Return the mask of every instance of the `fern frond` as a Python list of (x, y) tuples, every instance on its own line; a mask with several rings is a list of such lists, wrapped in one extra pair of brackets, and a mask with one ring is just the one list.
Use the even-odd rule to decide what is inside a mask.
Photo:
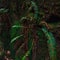
[(49, 51), (50, 59), (53, 60), (57, 60), (57, 56), (55, 55), (57, 55), (56, 48), (56, 42), (54, 37), (52, 33), (50, 32), (44, 27), (43, 29), (42, 27), (42, 30), (47, 38), (49, 40), (47, 42)]

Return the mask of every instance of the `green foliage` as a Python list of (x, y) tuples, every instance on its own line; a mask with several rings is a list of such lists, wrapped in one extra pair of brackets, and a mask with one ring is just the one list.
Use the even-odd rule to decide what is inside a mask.
[(57, 57), (56, 54), (57, 56), (56, 52), (57, 54), (56, 49), (56, 42), (54, 37), (51, 32), (50, 32), (44, 27), (43, 26), (42, 30), (45, 34), (46, 38), (47, 36), (48, 41), (47, 42), (49, 51), (50, 57), (51, 60), (57, 60)]
[(8, 12), (8, 9), (2, 8), (0, 8), (0, 14)]
[(18, 39), (19, 38), (23, 36), (21, 35), (19, 36), (18, 36), (12, 39), (11, 42), (12, 43)]
[(33, 42), (32, 45), (30, 44), (31, 47), (30, 48), (25, 54), (22, 58), (21, 60), (26, 60), (26, 57), (29, 56), (30, 53), (32, 49), (33, 45)]
[[(25, 22), (22, 20), (27, 19), (27, 17), (22, 17), (22, 19), (20, 19), (20, 21), (19, 20), (17, 20), (16, 21), (15, 20), (13, 22), (10, 30), (10, 43), (9, 43), (9, 48), (11, 52), (11, 56), (14, 60), (26, 60), (26, 57), (29, 56), (30, 58), (31, 52), (33, 47), (33, 41), (32, 40), (34, 39), (32, 37), (31, 31), (29, 30), (30, 32), (29, 32), (29, 36), (28, 37), (30, 38), (28, 39), (28, 51), (22, 55), (21, 57), (17, 55), (17, 56), (15, 55), (16, 54), (16, 50), (14, 49), (14, 45), (16, 41), (19, 39), (19, 40), (21, 40), (21, 38), (23, 38), (23, 35), (21, 34), (22, 28), (24, 28), (24, 26), (22, 26), (22, 22)], [(56, 41), (55, 41), (54, 37), (51, 32), (48, 31), (44, 26), (41, 29), (37, 30), (37, 33), (39, 37), (39, 41), (41, 37), (41, 41), (40, 42), (42, 41), (42, 43), (45, 43), (42, 41), (42, 39), (44, 35), (43, 34), (44, 33), (48, 41), (47, 41), (47, 44), (48, 44), (49, 54), (50, 54), (50, 58), (51, 60), (58, 60), (56, 59)], [(40, 23), (40, 20), (39, 19), (40, 19), (38, 15), (39, 12), (38, 12), (38, 8), (35, 2), (31, 1), (31, 6), (32, 6), (32, 8), (34, 8), (34, 13), (32, 11), (31, 16), (33, 16), (33, 19), (36, 20), (34, 22), (32, 22), (32, 25), (36, 21), (36, 22)], [(8, 9), (2, 8), (0, 9), (0, 13), (5, 13), (8, 12)], [(22, 49), (18, 47), (18, 49), (19, 51), (22, 52), (20, 51)], [(41, 13), (43, 15), (44, 13)], [(35, 25), (38, 25), (35, 23)], [(44, 32), (42, 33), (42, 31)], [(10, 13), (13, 14), (13, 13)], [(4, 34), (4, 35), (6, 35)], [(1, 42), (0, 43), (1, 44)], [(40, 43), (40, 44), (42, 44)], [(30, 13), (29, 13), (30, 14)], [(11, 15), (12, 16), (12, 15)], [(34, 16), (33, 15), (34, 15)], [(28, 21), (29, 21), (29, 20)], [(38, 20), (39, 20), (39, 21)], [(36, 27), (36, 26), (35, 26)]]
[(19, 33), (21, 29), (22, 26), (21, 26), (19, 21), (14, 21), (13, 25), (11, 27), (10, 34), (11, 32), (10, 37), (11, 35), (11, 40), (17, 36), (20, 36), (20, 33)]
[[(17, 20), (11, 28), (11, 32), (10, 30), (11, 34), (11, 38), (10, 45), (10, 49), (12, 53), (12, 57), (13, 56), (15, 52), (14, 51), (14, 47), (13, 49), (14, 45), (14, 42), (19, 38), (23, 36), (24, 35), (18, 34), (20, 31), (20, 29), (24, 26), (20, 25), (20, 24)], [(25, 60), (26, 58), (30, 53), (32, 49), (32, 43), (31, 41), (30, 47), (26, 53), (24, 53), (26, 54), (20, 57), (16, 56), (15, 55), (15, 60), (20, 60), (18, 59)], [(20, 50), (22, 49), (17, 48)], [(14, 53), (13, 54), (13, 52), (14, 52)]]
[(31, 5), (34, 9), (34, 18), (37, 19), (38, 19), (38, 8), (35, 2), (31, 1)]
[[(14, 58), (15, 59), (15, 53), (16, 53), (15, 49), (14, 49), (14, 45), (15, 43), (18, 39), (21, 39), (24, 36), (20, 34), (21, 31), (21, 26), (19, 21), (14, 21), (14, 23), (12, 25), (10, 30), (10, 44), (9, 45), (10, 45), (10, 48), (9, 48), (11, 52), (12, 53), (11, 56), (12, 56), (12, 58)], [(16, 58), (17, 59), (17, 58)]]

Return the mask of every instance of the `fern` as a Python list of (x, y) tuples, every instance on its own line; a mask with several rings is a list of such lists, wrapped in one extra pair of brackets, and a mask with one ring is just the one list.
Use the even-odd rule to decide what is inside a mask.
[(9, 46), (10, 44), (10, 48), (9, 48), (12, 54), (11, 55), (14, 60), (15, 58), (15, 52), (16, 52), (14, 48), (14, 42), (18, 39), (20, 38), (20, 40), (23, 35), (20, 34), (21, 30), (21, 26), (19, 21), (14, 21), (13, 25), (11, 26), (10, 33), (10, 38), (11, 36), (10, 41), (11, 39)]
[(25, 54), (22, 58), (21, 60), (26, 60), (26, 57), (29, 56), (30, 53), (32, 49), (33, 45), (33, 42), (30, 48)]
[(57, 60), (57, 57), (56, 54), (57, 56), (56, 52), (57, 54), (56, 49), (56, 43), (55, 39), (52, 34), (52, 33), (48, 31), (44, 26), (42, 29), (42, 30), (45, 34), (46, 38), (47, 36), (48, 42), (47, 40), (49, 52), (50, 58), (52, 60)]
[(38, 19), (38, 8), (35, 2), (31, 1), (31, 5), (34, 9), (34, 18), (37, 19)]
[(19, 35), (21, 36), (18, 36), (12, 39), (10, 43), (12, 43), (18, 39), (19, 38), (23, 36), (24, 35)]

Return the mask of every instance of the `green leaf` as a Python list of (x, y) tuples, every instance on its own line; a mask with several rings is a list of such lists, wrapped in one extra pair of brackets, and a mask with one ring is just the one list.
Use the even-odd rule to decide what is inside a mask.
[(33, 1), (31, 1), (32, 8), (33, 6), (34, 8), (34, 18), (37, 19), (38, 17), (38, 8), (35, 2)]
[(42, 27), (42, 30), (47, 38), (49, 40), (47, 42), (49, 51), (50, 59), (53, 60), (57, 60), (57, 56), (56, 47), (56, 42), (54, 37), (53, 34), (44, 27), (43, 29)]
[(30, 53), (32, 49), (33, 45), (33, 42), (30, 48), (25, 54), (22, 58), (21, 60), (26, 60), (26, 58)]
[(19, 38), (23, 36), (24, 35), (19, 35), (21, 36), (16, 36), (16, 37), (12, 39), (10, 43), (12, 43), (18, 39)]
[(12, 28), (20, 28), (24, 26), (17, 25), (13, 25)]
[(30, 54), (31, 50), (29, 50), (29, 52), (28, 50), (24, 56), (23, 56), (22, 60), (26, 60), (26, 57)]
[(4, 13), (8, 12), (8, 9), (2, 8), (0, 9), (0, 13)]

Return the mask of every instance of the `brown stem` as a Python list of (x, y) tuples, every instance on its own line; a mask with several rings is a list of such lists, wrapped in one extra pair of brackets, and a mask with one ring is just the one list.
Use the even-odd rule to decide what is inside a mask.
[(36, 28), (37, 27), (33, 26), (33, 48), (32, 53), (33, 51), (32, 56), (32, 60), (36, 60), (36, 56), (37, 48), (37, 44), (38, 38), (36, 34)]
[[(29, 22), (26, 23), (25, 21), (24, 26), (28, 28), (24, 28), (24, 40), (26, 44), (24, 47), (26, 47), (24, 49), (26, 53), (28, 50), (28, 34), (29, 28), (28, 30), (29, 27), (27, 23)], [(28, 56), (26, 59), (27, 60), (29, 60)]]

